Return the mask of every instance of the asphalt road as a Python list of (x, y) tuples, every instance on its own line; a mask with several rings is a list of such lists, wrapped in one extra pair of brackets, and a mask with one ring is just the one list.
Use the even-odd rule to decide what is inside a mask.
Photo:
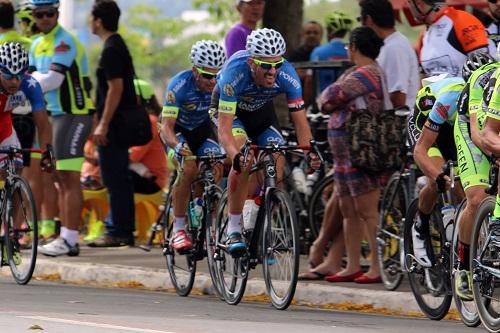
[(483, 332), (483, 328), (469, 329), (459, 322), (453, 321), (434, 322), (424, 319), (417, 319), (346, 312), (331, 311), (295, 306), (286, 311), (279, 311), (264, 303), (244, 302), (237, 306), (230, 306), (213, 297), (204, 297), (191, 296), (183, 299), (174, 294), (130, 289), (103, 289), (46, 282), (32, 281), (28, 286), (18, 286), (9, 278), (0, 278), (0, 332), (19, 333), (17, 332), (79, 333), (86, 332), (99, 333), (132, 332), (171, 333), (218, 332), (252, 333), (283, 332), (291, 333), (300, 332), (359, 333), (363, 332), (404, 333), (437, 331), (441, 333), (454, 332)]

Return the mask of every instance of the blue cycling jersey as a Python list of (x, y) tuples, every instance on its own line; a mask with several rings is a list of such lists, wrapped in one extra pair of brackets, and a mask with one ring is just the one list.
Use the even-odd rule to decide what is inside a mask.
[(235, 114), (237, 109), (246, 112), (252, 112), (259, 109), (272, 100), (276, 96), (282, 93), (287, 94), (288, 106), (290, 111), (295, 112), (303, 109), (304, 105), (300, 80), (295, 70), (291, 64), (285, 60), (278, 72), (275, 84), (272, 88), (259, 87), (255, 83), (249, 66), (246, 61), (250, 56), (247, 50), (243, 50), (235, 53), (226, 63), (218, 76), (217, 85), (220, 92), (219, 109), (218, 111), (224, 113)]
[[(316, 47), (312, 52), (310, 56), (310, 61), (345, 61), (349, 60), (347, 50), (345, 49), (346, 43), (341, 39), (336, 39), (338, 38), (332, 40), (327, 44)], [(337, 69), (321, 69), (319, 72), (319, 87), (320, 91), (322, 91), (336, 80), (340, 75), (341, 69), (339, 68)]]
[(27, 74), (23, 80), (18, 91), (14, 94), (8, 96), (6, 105), (3, 111), (11, 111), (16, 108), (20, 106), (25, 106), (30, 103), (32, 112), (37, 112), (45, 109), (46, 105), (45, 106), (44, 96), (40, 85), (36, 79), (31, 76)]
[(430, 84), (430, 88), (436, 99), (431, 111), (430, 112), (425, 126), (434, 131), (439, 131), (439, 126), (446, 122), (452, 126), (454, 122), (457, 114), (458, 99), (462, 91), (465, 84), (464, 80), (462, 78), (454, 77), (452, 78), (447, 78), (434, 83)]
[(203, 92), (198, 89), (194, 78), (192, 70), (186, 70), (179, 73), (171, 79), (166, 91), (166, 95), (162, 113), (162, 117), (176, 119), (176, 125), (177, 125), (189, 130), (196, 128), (206, 122), (209, 118), (208, 110), (209, 110), (211, 98), (211, 92)]

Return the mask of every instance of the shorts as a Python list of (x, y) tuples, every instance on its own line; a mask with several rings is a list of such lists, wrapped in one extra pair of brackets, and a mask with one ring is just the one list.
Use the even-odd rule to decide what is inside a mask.
[(84, 146), (87, 139), (90, 134), (92, 126), (92, 116), (88, 115), (81, 115), (63, 114), (65, 115), (53, 116), (51, 119), (53, 131), (53, 145), (56, 162), (56, 169), (63, 171), (71, 171), (80, 172), (84, 161)]
[[(15, 130), (13, 128), (12, 134), (1, 142), (0, 143), (0, 149), (5, 149), (13, 147), (16, 148), (21, 148), (21, 145)], [(6, 166), (7, 154), (0, 154), (0, 168), (5, 168)], [(19, 155), (20, 156), (16, 156), (15, 160), (15, 164), (17, 168), (21, 168), (23, 165), (23, 157)]]
[(247, 112), (237, 109), (236, 113), (236, 117), (233, 122), (232, 131), (233, 136), (244, 136), (252, 140), (252, 142), (258, 145), (266, 145), (270, 143), (277, 143), (282, 145), (286, 143), (280, 132), (279, 123), (274, 110), (274, 105), (271, 100), (259, 109), (252, 112)]
[(455, 142), (457, 149), (458, 166), (460, 175), (460, 180), (465, 191), (472, 186), (488, 186), (489, 184), (490, 163), (487, 156), (473, 143), (470, 134), (470, 123), (466, 121), (462, 120), (458, 117), (454, 125)]
[[(35, 138), (36, 128), (34, 122), (32, 112), (24, 115), (18, 114), (12, 114), (12, 120), (13, 126), (17, 134), (21, 147), (29, 149), (33, 147), (33, 143)], [(30, 166), (31, 158), (31, 153), (23, 153), (24, 166)]]

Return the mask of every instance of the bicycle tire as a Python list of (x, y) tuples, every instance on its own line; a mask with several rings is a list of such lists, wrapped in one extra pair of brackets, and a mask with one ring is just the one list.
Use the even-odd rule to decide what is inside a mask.
[[(454, 221), (455, 221), (453, 231), (452, 242), (451, 261), (450, 259), (451, 267), (451, 282), (454, 302), (461, 319), (464, 324), (469, 327), (477, 327), (481, 321), (473, 302), (465, 302), (456, 294), (455, 285), (455, 273), (458, 269), (459, 262), (458, 261), (458, 238), (460, 227), (458, 222), (460, 215), (466, 207), (466, 200), (463, 200), (457, 208)], [(470, 309), (470, 305), (474, 305), (474, 309)]]
[[(492, 195), (483, 200), (479, 207), (475, 217), (474, 227), (471, 239), (471, 251), (470, 255), (471, 263), (471, 268), (473, 271), (473, 276), (472, 288), (474, 299), (474, 303), (478, 311), (479, 316), (483, 325), (489, 332), (496, 333), (500, 332), (500, 313), (496, 312), (491, 306), (489, 298), (484, 296), (485, 292), (495, 293), (495, 279), (490, 274), (482, 272), (480, 268), (476, 266), (473, 260), (479, 257), (484, 245), (484, 238), (488, 236), (489, 231), (488, 229), (489, 219), (492, 215), (496, 202), (496, 198)], [(486, 253), (494, 253), (496, 260), (500, 251), (498, 248), (494, 252), (490, 250), (486, 250)]]
[(311, 233), (314, 240), (318, 237), (322, 222), (326, 203), (329, 198), (324, 198), (323, 191), (331, 186), (334, 180), (333, 174), (322, 179), (315, 187), (311, 196), (310, 202), (308, 210), (308, 217)]
[[(404, 220), (408, 204), (408, 194), (405, 182), (401, 177), (400, 172), (396, 172), (391, 176), (385, 189), (381, 200), (379, 225), (377, 237), (377, 254), (379, 258), (381, 277), (385, 288), (390, 291), (396, 290), (401, 283), (404, 275), (401, 265), (402, 261), (401, 256)], [(397, 234), (398, 238), (391, 236)]]
[(224, 301), (223, 293), (221, 289), (220, 281), (217, 274), (218, 274), (214, 256), (216, 252), (216, 236), (215, 226), (217, 210), (220, 201), (222, 197), (222, 191), (218, 186), (215, 192), (215, 197), (205, 198), (204, 202), (206, 203), (204, 214), (205, 222), (205, 238), (207, 254), (207, 262), (212, 283), (217, 297)]
[[(4, 241), (8, 262), (12, 275), (17, 283), (21, 285), (27, 284), (31, 279), (35, 268), (37, 256), (38, 236), (38, 224), (36, 207), (31, 189), (27, 181), (20, 176), (14, 176), (11, 181), (5, 203), (3, 220), (5, 224)], [(23, 221), (18, 221), (18, 227), (15, 226), (15, 217), (16, 211), (23, 219)], [(16, 205), (21, 210), (15, 211), (14, 205)]]
[[(441, 215), (437, 204), (433, 211), (429, 222), (432, 244), (439, 242), (441, 246), (437, 249), (439, 253), (435, 254), (436, 263), (433, 267), (426, 270), (417, 264), (414, 260), (410, 259), (409, 254), (413, 254), (412, 234), (411, 233), (415, 218), (418, 213), (418, 198), (413, 200), (408, 209), (404, 227), (404, 248), (406, 257), (405, 260), (410, 287), (420, 309), (430, 320), (441, 320), (447, 314), (451, 304), (452, 298), (449, 283), (450, 279), (443, 279), (443, 270), (449, 270), (449, 262), (445, 263), (446, 259), (444, 259), (442, 264), (437, 258), (441, 257), (446, 258), (446, 246), (442, 246), (446, 236), (441, 220)], [(425, 274), (432, 275), (428, 280), (432, 279), (441, 284), (439, 292), (430, 290), (425, 280)], [(427, 300), (423, 295), (427, 293), (431, 293), (431, 298)], [(444, 247), (445, 251), (441, 251)], [(437, 251), (433, 246), (435, 252)], [(434, 305), (429, 302), (435, 303)]]
[[(247, 282), (249, 269), (249, 262), (247, 254), (241, 257), (234, 258), (219, 247), (216, 248), (216, 259), (217, 275), (223, 296), (226, 303), (232, 305), (237, 305), (241, 300), (244, 294)], [(228, 215), (227, 206), (228, 202), (227, 193), (227, 189), (223, 193), (217, 212), (217, 216), (215, 228), (216, 234), (216, 244), (225, 244), (226, 238), (226, 232), (228, 221)]]
[[(297, 217), (290, 198), (288, 194), (280, 189), (273, 189), (266, 194), (265, 202), (266, 216), (264, 223), (262, 242), (263, 258), (262, 262), (263, 266), (263, 274), (266, 285), (267, 292), (271, 299), (273, 306), (279, 310), (284, 310), (288, 308), (292, 301), (295, 293), (298, 277), (300, 252), (298, 226)], [(291, 263), (290, 271), (287, 273), (279, 262), (285, 251), (291, 252), (290, 258), (285, 254), (283, 263)], [(290, 282), (285, 282), (282, 278), (285, 276), (290, 278)], [(285, 214), (287, 214), (284, 219), (280, 218)]]
[[(196, 272), (196, 261), (191, 253), (180, 254), (171, 246), (170, 241), (172, 237), (173, 228), (172, 199), (172, 195), (170, 191), (166, 203), (164, 227), (164, 253), (166, 257), (167, 269), (168, 269), (171, 281), (178, 295), (184, 297), (188, 296), (192, 289)], [(187, 232), (190, 232), (188, 228)], [(181, 265), (177, 263), (182, 263)]]

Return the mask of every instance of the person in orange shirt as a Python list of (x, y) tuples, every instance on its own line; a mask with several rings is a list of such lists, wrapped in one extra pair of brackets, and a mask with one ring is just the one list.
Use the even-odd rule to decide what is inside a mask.
[(489, 53), (488, 40), (485, 28), (481, 22), (470, 13), (450, 7), (437, 0), (408, 0), (410, 10), (416, 20), (427, 25), (427, 30), (421, 35), (417, 44), (417, 49), (421, 67), (425, 76), (430, 76), (448, 73), (455, 77), (461, 76), (461, 71), (464, 63), (468, 56), (474, 53)]

